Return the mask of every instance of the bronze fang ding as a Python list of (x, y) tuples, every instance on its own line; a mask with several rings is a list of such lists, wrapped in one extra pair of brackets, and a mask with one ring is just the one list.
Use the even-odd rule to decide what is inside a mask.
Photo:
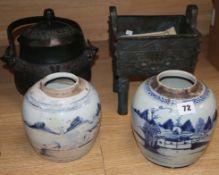
[[(9, 45), (5, 52), (4, 59), (14, 74), (15, 82), (16, 86), (20, 93), (24, 94), (29, 87), (42, 78), (47, 75), (56, 72), (70, 72), (87, 80), (91, 80), (91, 65), (98, 49), (91, 45), (89, 41), (86, 42), (81, 27), (75, 22), (65, 18), (55, 17), (53, 9), (46, 9), (43, 16), (29, 17), (17, 20), (13, 22), (8, 26), (7, 30)], [(20, 45), (19, 54), (19, 58), (16, 53), (15, 40), (16, 33), (18, 33), (18, 41)]]
[[(112, 58), (113, 70), (113, 91), (118, 93), (118, 113), (124, 116), (128, 112), (127, 108), (128, 100), (129, 78), (133, 77), (150, 76), (155, 75), (165, 70), (174, 69), (184, 70), (190, 72), (194, 71), (200, 46), (200, 34), (196, 28), (198, 9), (196, 5), (188, 5), (186, 11), (186, 15), (170, 15), (148, 16), (139, 16), (117, 15), (116, 7), (110, 7), (109, 26), (109, 34), (110, 50)], [(149, 36), (137, 37), (124, 37), (126, 30), (130, 30), (134, 32), (134, 34), (139, 34), (163, 31), (173, 26), (176, 30), (176, 35)]]

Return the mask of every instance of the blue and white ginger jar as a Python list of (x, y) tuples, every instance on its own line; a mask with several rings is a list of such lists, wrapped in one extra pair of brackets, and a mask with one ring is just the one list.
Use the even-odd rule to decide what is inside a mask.
[(169, 167), (183, 167), (192, 164), (202, 155), (208, 144), (212, 135), (215, 125), (217, 116), (216, 103), (215, 98), (211, 90), (206, 85), (199, 81), (191, 74), (187, 72), (178, 70), (168, 70), (150, 78), (143, 82), (138, 88), (133, 100), (132, 109), (132, 128), (137, 142), (144, 156), (151, 161), (159, 165)]
[(100, 111), (101, 109), (98, 95), (95, 89), (85, 80), (70, 73), (61, 72), (48, 75), (31, 87), (25, 95), (23, 103), (23, 120), (25, 129), (28, 137), (33, 147), (39, 154), (48, 159), (56, 161), (68, 161), (78, 159), (87, 153), (91, 148), (97, 135), (100, 124)]

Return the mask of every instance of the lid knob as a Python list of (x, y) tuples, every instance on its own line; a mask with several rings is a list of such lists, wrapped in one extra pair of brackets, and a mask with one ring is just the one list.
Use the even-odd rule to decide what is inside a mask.
[(44, 10), (44, 15), (43, 15), (47, 22), (50, 27), (51, 25), (51, 23), (55, 16), (53, 9), (49, 8)]

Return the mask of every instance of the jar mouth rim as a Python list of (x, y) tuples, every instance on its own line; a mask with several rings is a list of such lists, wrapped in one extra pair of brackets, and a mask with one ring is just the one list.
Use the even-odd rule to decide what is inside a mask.
[[(160, 85), (175, 91), (183, 91), (188, 90), (194, 88), (195, 85), (196, 87), (197, 81), (197, 80), (195, 76), (188, 72), (180, 70), (166, 70), (168, 71), (164, 71), (158, 74), (156, 80), (157, 78), (157, 81)], [(171, 78), (180, 79), (186, 81), (190, 83), (191, 84), (186, 87), (180, 88), (182, 87), (171, 87), (167, 85), (162, 82), (163, 79), (167, 79), (165, 78)]]
[[(178, 99), (184, 99), (196, 97), (200, 95), (203, 91), (204, 86), (203, 85), (200, 81), (197, 80), (195, 76), (188, 72), (180, 70), (168, 70), (160, 73), (158, 75), (151, 78), (150, 84), (153, 90), (160, 94), (169, 98)], [(175, 80), (178, 79), (188, 83), (181, 86), (176, 85), (177, 82), (175, 81), (174, 83), (174, 81), (168, 84), (163, 82), (162, 79), (166, 79), (164, 78), (175, 79)]]
[(56, 72), (58, 73), (53, 73), (48, 75), (41, 80), (40, 84), (40, 88), (43, 92), (52, 97), (56, 97), (58, 98), (63, 97), (67, 97), (71, 96), (77, 92), (78, 92), (78, 88), (80, 83), (79, 77), (71, 73), (65, 72)]

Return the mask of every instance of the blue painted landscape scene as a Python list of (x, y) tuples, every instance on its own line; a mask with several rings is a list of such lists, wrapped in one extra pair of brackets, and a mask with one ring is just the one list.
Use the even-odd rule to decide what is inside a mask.
[(200, 151), (204, 149), (206, 145), (209, 141), (209, 136), (212, 130), (216, 120), (217, 116), (217, 112), (216, 110), (213, 116), (208, 116), (207, 120), (200, 117), (198, 119), (194, 124), (189, 119), (182, 122), (181, 116), (174, 120), (168, 118), (162, 123), (158, 122), (160, 117), (156, 113), (163, 110), (167, 110), (172, 111), (170, 109), (159, 106), (161, 107), (148, 109), (141, 111), (139, 109), (133, 108), (133, 114), (136, 116), (141, 118), (144, 122), (143, 127), (140, 128), (141, 133), (134, 129), (135, 135), (141, 140), (143, 144), (142, 146), (146, 148), (152, 152), (160, 154), (166, 156), (171, 155), (174, 151), (174, 153), (188, 150), (188, 153), (192, 153)]
[[(47, 144), (43, 143), (39, 141), (39, 144), (41, 144), (41, 148), (37, 148), (39, 153), (45, 156), (52, 157), (56, 158), (56, 154), (61, 154), (61, 151), (66, 152), (70, 152), (77, 151), (83, 147), (89, 144), (95, 139), (96, 135), (92, 134), (97, 131), (99, 126), (100, 126), (100, 119), (101, 107), (100, 103), (97, 103), (95, 112), (92, 117), (88, 120), (83, 118), (86, 118), (82, 116), (73, 116), (71, 121), (66, 128), (63, 128), (60, 124), (60, 128), (55, 130), (54, 129), (49, 127), (46, 122), (42, 121), (34, 122), (35, 123), (30, 123), (25, 120), (24, 121), (25, 126), (40, 133), (46, 133), (59, 136), (54, 138), (59, 138), (63, 138), (64, 141), (67, 137), (68, 138), (67, 134), (73, 135), (75, 134), (74, 130), (77, 130), (77, 134), (79, 137), (74, 140), (71, 140), (72, 143), (76, 143), (78, 145), (74, 145), (66, 150), (66, 148), (63, 148), (63, 144), (65, 147), (65, 142), (60, 142), (61, 139), (58, 140), (60, 141), (54, 140), (52, 139), (53, 137), (49, 140)], [(81, 138), (78, 140), (76, 139)], [(68, 157), (68, 155), (65, 156)]]

